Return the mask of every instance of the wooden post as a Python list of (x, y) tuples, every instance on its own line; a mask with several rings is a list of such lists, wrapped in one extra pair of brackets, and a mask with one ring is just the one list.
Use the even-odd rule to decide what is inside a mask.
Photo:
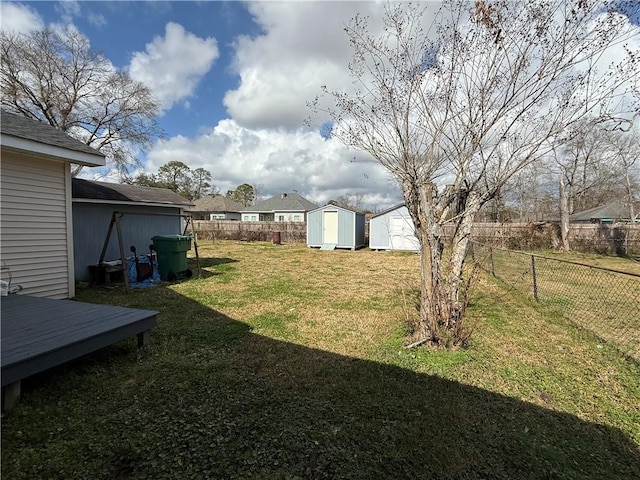
[(148, 344), (150, 340), (150, 331), (148, 330), (137, 334), (138, 346), (140, 348), (142, 348)]
[(119, 220), (121, 218), (122, 214), (118, 212), (114, 212), (114, 219), (115, 221), (117, 234), (121, 257), (121, 269), (126, 292), (129, 293), (128, 274), (125, 255), (124, 254), (124, 249), (120, 225)]
[(20, 398), (21, 392), (21, 381), (19, 380), (3, 387), (2, 398), (3, 407), (3, 411), (6, 411), (14, 407), (18, 402)]

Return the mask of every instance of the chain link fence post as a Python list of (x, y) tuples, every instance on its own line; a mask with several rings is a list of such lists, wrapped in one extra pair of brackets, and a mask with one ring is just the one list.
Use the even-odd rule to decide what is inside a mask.
[(536, 302), (539, 302), (538, 291), (537, 277), (536, 272), (536, 267), (535, 256), (531, 254), (531, 272), (532, 276), (533, 294), (534, 298)]

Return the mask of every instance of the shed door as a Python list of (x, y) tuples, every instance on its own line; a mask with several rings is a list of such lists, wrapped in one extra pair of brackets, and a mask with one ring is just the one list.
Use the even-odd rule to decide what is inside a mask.
[(414, 229), (409, 219), (402, 217), (391, 217), (390, 226), (390, 238), (391, 248), (397, 250), (418, 250), (418, 242), (414, 234)]
[(330, 244), (338, 244), (338, 211), (323, 211), (323, 243)]

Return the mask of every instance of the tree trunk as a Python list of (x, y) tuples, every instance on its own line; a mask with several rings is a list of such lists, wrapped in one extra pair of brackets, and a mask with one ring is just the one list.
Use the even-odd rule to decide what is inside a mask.
[(568, 235), (569, 229), (569, 208), (568, 199), (563, 178), (561, 174), (559, 181), (559, 196), (560, 222), (561, 244), (561, 250), (566, 251), (570, 250)]
[(424, 184), (414, 188), (410, 186), (404, 190), (405, 202), (414, 221), (416, 235), (420, 243), (421, 267), (421, 281), (419, 317), (413, 332), (412, 344), (453, 347), (465, 342), (465, 338), (462, 338), (465, 301), (460, 301), (460, 295), (465, 254), (470, 237), (473, 220), (480, 207), (479, 199), (474, 197), (468, 201), (472, 202), (472, 208), (468, 203), (464, 214), (458, 221), (451, 258), (446, 272), (442, 268), (442, 255), (444, 248), (442, 237), (442, 227), (438, 221), (440, 216), (435, 204), (435, 185)]

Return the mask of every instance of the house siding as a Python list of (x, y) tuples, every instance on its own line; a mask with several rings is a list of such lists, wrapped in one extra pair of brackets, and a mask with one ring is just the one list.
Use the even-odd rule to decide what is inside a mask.
[(68, 223), (71, 219), (68, 214), (70, 208), (67, 191), (70, 180), (69, 167), (67, 163), (36, 159), (11, 152), (3, 152), (0, 177), (1, 193), (0, 198), (2, 215), (0, 239), (2, 260), (3, 264), (11, 270), (11, 286), (21, 285), (25, 294), (59, 299), (68, 298), (74, 295), (72, 272), (72, 262)]
[[(152, 237), (156, 235), (165, 235), (182, 234), (183, 224), (181, 217), (168, 215), (177, 215), (181, 214), (181, 209), (174, 207), (150, 207), (131, 205), (116, 205), (105, 203), (89, 203), (78, 201), (73, 201), (73, 224), (75, 276), (77, 280), (90, 281), (89, 265), (94, 265), (98, 262), (107, 233), (113, 212), (117, 211), (124, 214), (120, 221), (125, 257), (131, 256), (130, 246), (135, 245), (138, 255), (148, 253)], [(120, 252), (117, 238), (117, 232), (114, 226), (105, 256), (107, 261), (120, 259)]]

